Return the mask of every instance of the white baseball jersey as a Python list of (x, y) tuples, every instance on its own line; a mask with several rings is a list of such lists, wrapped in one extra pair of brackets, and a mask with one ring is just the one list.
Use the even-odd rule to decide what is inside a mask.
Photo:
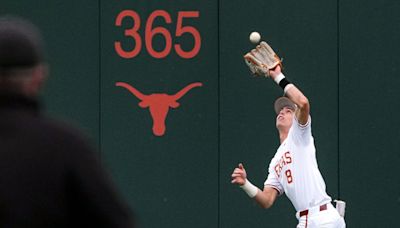
[(282, 143), (278, 149), (274, 157), (269, 164), (269, 173), (264, 185), (272, 187), (279, 191), (280, 195), (285, 193), (290, 200), (297, 211), (305, 210), (309, 208), (331, 202), (331, 197), (327, 195), (325, 183), (317, 165), (316, 156), (316, 151), (311, 131), (311, 117), (308, 118), (308, 123), (304, 126), (299, 123), (295, 117), (294, 117), (288, 136)]

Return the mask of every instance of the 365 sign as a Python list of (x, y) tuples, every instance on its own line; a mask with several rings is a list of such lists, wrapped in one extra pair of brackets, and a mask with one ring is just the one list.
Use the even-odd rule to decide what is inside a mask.
[[(115, 25), (118, 27), (122, 27), (122, 22), (125, 20), (133, 20), (133, 27), (125, 28), (124, 35), (128, 38), (125, 45), (120, 41), (114, 41), (114, 49), (119, 56), (127, 59), (136, 57), (141, 51), (143, 46), (152, 57), (159, 59), (167, 57), (171, 53), (172, 49), (176, 52), (176, 54), (182, 58), (187, 59), (194, 58), (199, 52), (201, 48), (201, 36), (199, 30), (190, 24), (190, 20), (195, 20), (199, 18), (199, 11), (179, 11), (177, 15), (176, 28), (174, 31), (170, 31), (166, 28), (162, 26), (154, 26), (153, 23), (156, 18), (162, 18), (167, 25), (173, 23), (171, 16), (166, 10), (155, 10), (149, 15), (146, 21), (142, 23), (140, 15), (136, 12), (132, 10), (123, 10), (116, 16)], [(183, 36), (187, 37), (191, 36), (194, 41), (193, 46), (188, 50), (184, 50), (176, 38)], [(165, 41), (165, 47), (161, 50), (155, 50), (153, 47), (153, 40), (155, 36), (162, 36)], [(139, 30), (142, 25), (146, 26), (144, 34), (140, 34)], [(133, 47), (128, 49), (123, 47)]]

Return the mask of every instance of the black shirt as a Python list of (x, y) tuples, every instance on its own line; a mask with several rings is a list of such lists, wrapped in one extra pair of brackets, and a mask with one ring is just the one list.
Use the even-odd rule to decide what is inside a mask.
[(20, 95), (0, 94), (0, 227), (10, 227), (14, 228), (25, 227), (97, 227), (133, 227), (133, 220), (131, 212), (118, 196), (108, 176), (101, 165), (95, 150), (90, 146), (85, 138), (76, 130), (42, 115), (37, 101)]

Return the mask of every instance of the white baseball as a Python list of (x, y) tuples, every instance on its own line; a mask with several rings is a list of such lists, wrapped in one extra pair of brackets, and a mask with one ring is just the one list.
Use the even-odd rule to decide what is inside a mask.
[(259, 33), (257, 32), (252, 32), (249, 37), (250, 41), (254, 44), (256, 44), (260, 42), (261, 37)]

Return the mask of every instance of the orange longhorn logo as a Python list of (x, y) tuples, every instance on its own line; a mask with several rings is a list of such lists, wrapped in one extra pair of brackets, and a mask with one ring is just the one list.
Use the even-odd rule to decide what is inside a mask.
[(197, 83), (192, 83), (187, 86), (175, 94), (174, 95), (170, 95), (163, 93), (157, 93), (146, 95), (142, 93), (132, 86), (124, 82), (117, 82), (116, 86), (122, 87), (128, 90), (140, 100), (139, 105), (142, 108), (149, 108), (150, 113), (153, 121), (153, 125), (152, 129), (154, 135), (159, 136), (164, 136), (166, 128), (165, 123), (166, 117), (170, 108), (178, 108), (180, 104), (177, 101), (182, 97), (190, 90), (193, 88), (202, 86), (202, 83), (196, 82)]

